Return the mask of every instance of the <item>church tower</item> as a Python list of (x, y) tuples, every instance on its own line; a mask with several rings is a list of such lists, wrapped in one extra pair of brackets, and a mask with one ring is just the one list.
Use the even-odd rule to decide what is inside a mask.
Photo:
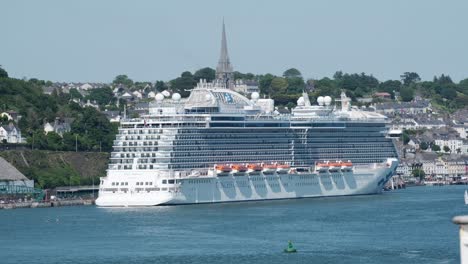
[(224, 86), (224, 85), (228, 88), (233, 88), (234, 84), (234, 73), (232, 65), (231, 65), (228, 53), (226, 36), (224, 20), (223, 19), (222, 30), (221, 49), (220, 56), (217, 67), (216, 68), (216, 81), (220, 83)]

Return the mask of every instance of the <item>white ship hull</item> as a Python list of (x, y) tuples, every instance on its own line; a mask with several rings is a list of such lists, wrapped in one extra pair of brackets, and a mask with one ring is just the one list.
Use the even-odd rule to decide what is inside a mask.
[[(169, 178), (163, 175), (154, 176), (154, 172), (147, 175), (147, 172), (140, 172), (112, 174), (105, 178), (100, 190), (99, 197), (96, 201), (97, 206), (110, 207), (145, 206), (214, 203), (299, 198), (356, 195), (373, 194), (380, 193), (384, 185), (393, 174), (398, 164), (397, 159), (390, 159), (384, 164), (376, 164), (369, 166), (356, 166), (352, 172), (335, 172), (295, 174), (265, 174), (237, 176), (232, 175), (207, 177), (209, 176), (175, 178), (173, 184), (168, 184)], [(125, 180), (124, 186), (107, 186), (114, 182), (120, 182)], [(160, 184), (163, 179), (167, 180), (167, 184)], [(137, 186), (133, 180), (143, 183)]]

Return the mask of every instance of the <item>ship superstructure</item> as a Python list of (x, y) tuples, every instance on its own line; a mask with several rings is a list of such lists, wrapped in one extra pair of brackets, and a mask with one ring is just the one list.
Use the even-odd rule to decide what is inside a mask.
[(387, 125), (386, 117), (374, 112), (362, 111), (352, 106), (344, 93), (332, 103), (331, 96), (318, 97), (316, 105), (312, 105), (307, 94), (303, 94), (290, 114), (279, 114), (272, 99), (260, 99), (258, 93), (252, 93), (249, 98), (232, 90), (234, 73), (228, 54), (225, 27), (223, 22), (220, 59), (216, 68), (216, 78), (212, 83), (201, 80), (185, 100), (177, 92), (171, 95), (167, 92), (157, 94), (149, 109), (149, 114), (135, 119), (123, 119), (117, 134), (106, 177), (101, 178), (99, 196), (95, 203), (99, 206), (146, 206), (279, 199), (367, 194), (379, 193), (398, 165), (397, 153), (391, 138), (386, 137)]
[(392, 175), (398, 163), (396, 151), (392, 139), (386, 137), (387, 127), (386, 117), (377, 113), (364, 111), (351, 107), (349, 99), (342, 92), (340, 107), (333, 105), (330, 97), (318, 97), (318, 105), (312, 105), (306, 93), (298, 100), (298, 105), (290, 114), (282, 115), (268, 106), (271, 99), (259, 99), (258, 93), (253, 93), (250, 99), (219, 84), (208, 83), (202, 80), (186, 99), (181, 99), (179, 94), (173, 94), (171, 99), (159, 94), (150, 106), (149, 115), (136, 119), (127, 119), (122, 121), (111, 155), (107, 177), (102, 178), (97, 206), (147, 206), (163, 204), (185, 204), (327, 196), (352, 195), (378, 193)]

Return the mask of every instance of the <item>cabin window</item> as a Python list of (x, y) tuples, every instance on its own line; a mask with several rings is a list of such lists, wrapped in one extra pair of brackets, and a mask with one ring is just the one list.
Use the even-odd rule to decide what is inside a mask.
[(112, 182), (112, 186), (115, 186), (115, 182)]
[(136, 182), (137, 187), (139, 184), (139, 182)]
[(168, 183), (170, 184), (174, 184), (175, 182), (175, 180), (169, 180)]
[(162, 184), (167, 184), (167, 180), (162, 180)]

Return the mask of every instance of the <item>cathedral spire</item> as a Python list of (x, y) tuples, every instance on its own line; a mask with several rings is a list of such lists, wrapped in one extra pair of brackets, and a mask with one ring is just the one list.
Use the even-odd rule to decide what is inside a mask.
[(223, 21), (222, 28), (222, 32), (221, 47), (220, 56), (217, 67), (216, 68), (216, 78), (221, 82), (226, 85), (226, 87), (230, 88), (233, 84), (234, 81), (233, 76), (233, 68), (230, 62), (227, 46), (226, 32), (225, 29), (224, 18)]

